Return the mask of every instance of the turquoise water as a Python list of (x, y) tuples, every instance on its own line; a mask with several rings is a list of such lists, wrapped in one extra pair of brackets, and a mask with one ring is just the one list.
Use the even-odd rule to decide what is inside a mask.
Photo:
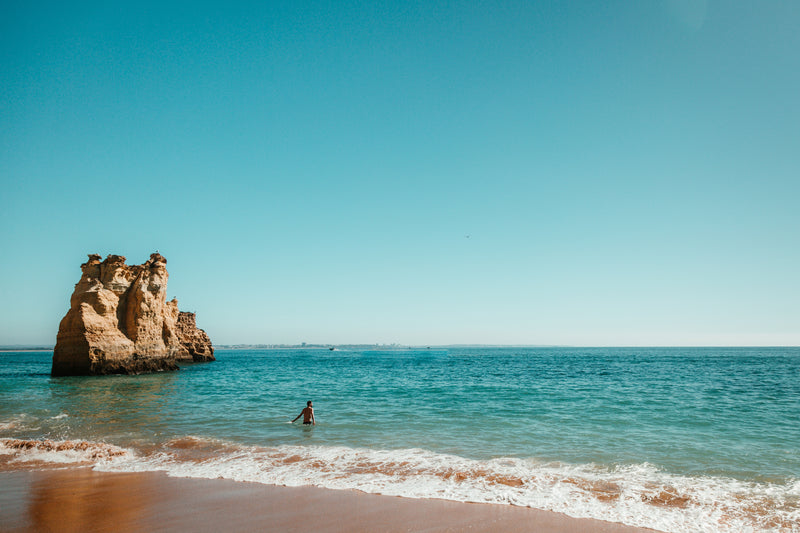
[[(671, 531), (700, 530), (800, 530), (800, 348), (638, 348), (634, 349), (510, 348), (471, 348), (440, 350), (345, 351), (314, 350), (218, 351), (218, 362), (186, 366), (176, 373), (135, 376), (50, 378), (51, 353), (0, 353), (0, 439), (102, 442), (125, 450), (127, 455), (98, 462), (96, 468), (123, 470), (166, 470), (172, 475), (219, 477), (282, 484), (310, 484), (411, 496), (514, 503)], [(318, 426), (288, 425), (308, 400), (313, 400)], [(46, 457), (13, 452), (11, 464), (21, 464)]]

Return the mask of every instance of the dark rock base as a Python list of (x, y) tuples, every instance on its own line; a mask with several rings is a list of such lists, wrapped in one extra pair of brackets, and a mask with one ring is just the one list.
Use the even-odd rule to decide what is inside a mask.
[(110, 375), (114, 374), (129, 375), (167, 371), (177, 371), (179, 367), (174, 359), (143, 357), (135, 355), (129, 358), (117, 360), (101, 360), (90, 363), (85, 366), (78, 366), (67, 363), (58, 363), (54, 361), (51, 372), (51, 376), (102, 375)]

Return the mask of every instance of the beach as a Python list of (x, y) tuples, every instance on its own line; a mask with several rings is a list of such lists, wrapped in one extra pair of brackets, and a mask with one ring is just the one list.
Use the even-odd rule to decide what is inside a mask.
[(2, 187), (0, 305), (0, 531), (585, 531), (683, 533), (800, 533), (800, 127), (800, 1), (724, 2), (706, 0), (433, 2), (106, 2), (77, 7), (69, 2), (6, 2), (0, 12), (0, 183)]
[(77, 532), (106, 531), (126, 532), (143, 531), (209, 531), (420, 532), (497, 532), (541, 532), (644, 533), (650, 530), (595, 520), (570, 518), (562, 514), (506, 505), (474, 504), (432, 499), (415, 499), (366, 494), (350, 490), (334, 490), (311, 487), (283, 487), (218, 479), (214, 480), (169, 477), (159, 472), (137, 473), (110, 473), (94, 471), (88, 468), (68, 468), (63, 469), (0, 471), (0, 530), (8, 532), (45, 531)]
[[(565, 531), (627, 526), (665, 532), (800, 532), (800, 428), (795, 421), (800, 408), (800, 349), (685, 349), (466, 348), (426, 350), (219, 350), (217, 362), (184, 366), (177, 372), (129, 376), (50, 377), (50, 353), (5, 353), (0, 368), (0, 479), (3, 486), (3, 530), (47, 530), (51, 517), (62, 530), (122, 525), (132, 530), (210, 528), (249, 530), (380, 531), (526, 531)], [(313, 399), (316, 426), (289, 422)]]

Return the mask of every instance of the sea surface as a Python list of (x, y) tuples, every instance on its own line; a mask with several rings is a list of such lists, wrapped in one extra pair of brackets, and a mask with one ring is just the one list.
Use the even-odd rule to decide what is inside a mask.
[[(134, 376), (50, 377), (51, 352), (0, 352), (0, 470), (88, 465), (103, 471), (164, 471), (173, 476), (229, 479), (281, 485), (309, 485), (403, 496), (519, 505), (667, 531), (800, 531), (800, 348), (462, 348), (454, 349), (334, 350), (217, 350), (217, 362), (184, 365), (179, 372)], [(314, 402), (317, 426), (289, 423), (309, 400)]]

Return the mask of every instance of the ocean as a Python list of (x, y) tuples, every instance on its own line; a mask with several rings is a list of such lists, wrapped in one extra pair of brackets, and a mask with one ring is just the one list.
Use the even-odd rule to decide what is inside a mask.
[[(179, 372), (135, 376), (49, 377), (52, 352), (0, 352), (0, 470), (87, 465), (102, 471), (163, 471), (172, 476), (228, 479), (289, 486), (308, 485), (411, 497), (518, 505), (666, 531), (800, 531), (800, 348), (474, 348), (365, 350), (290, 349), (282, 350), (217, 350), (217, 362), (184, 365)], [(317, 426), (288, 423), (300, 413), (307, 400), (313, 400)]]

